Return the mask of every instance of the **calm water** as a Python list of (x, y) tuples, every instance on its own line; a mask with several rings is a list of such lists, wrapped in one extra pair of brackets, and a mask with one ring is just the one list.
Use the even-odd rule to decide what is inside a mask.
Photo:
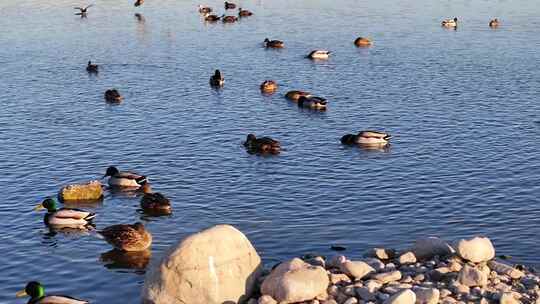
[[(267, 263), (313, 251), (330, 255), (330, 244), (345, 244), (348, 256), (359, 256), (369, 246), (381, 245), (403, 248), (420, 236), (437, 235), (450, 240), (474, 234), (490, 235), (500, 253), (512, 255), (517, 261), (539, 266), (540, 124), (539, 110), (540, 10), (536, 0), (510, 1), (323, 1), (301, 0), (245, 1), (241, 4), (256, 14), (236, 25), (204, 25), (196, 11), (197, 1), (148, 1), (136, 10), (129, 1), (96, 0), (86, 20), (73, 15), (74, 1), (0, 0), (0, 103), (0, 181), (4, 187), (0, 215), (0, 303), (25, 303), (13, 296), (29, 280), (41, 280), (49, 292), (66, 293), (98, 303), (137, 303), (143, 279), (141, 270), (117, 268), (99, 260), (111, 247), (93, 236), (70, 233), (51, 234), (42, 223), (43, 213), (31, 212), (33, 206), (46, 195), (54, 195), (63, 184), (97, 178), (112, 164), (149, 175), (155, 189), (172, 198), (175, 213), (171, 217), (149, 218), (137, 212), (139, 197), (108, 194), (102, 204), (86, 207), (98, 213), (96, 227), (142, 220), (153, 234), (152, 259), (186, 235), (218, 223), (231, 223), (246, 233)], [(395, 136), (389, 151), (368, 151), (340, 146), (341, 135), (368, 128), (386, 130)], [(276, 158), (247, 155), (240, 143), (249, 132), (278, 138), (286, 150)], [(304, 89), (330, 99), (327, 113), (303, 112), (282, 97), (290, 89)], [(335, 53), (328, 62), (312, 62), (302, 57), (314, 48), (328, 48)], [(216, 67), (223, 71), (227, 84), (221, 92), (208, 88), (208, 78)], [(127, 98), (121, 106), (106, 105), (102, 93), (114, 86)], [(278, 80), (280, 92), (270, 97), (261, 96), (257, 86), (265, 79)], [(456, 31), (439, 28), (440, 19), (458, 15), (464, 24)], [(356, 49), (351, 42), (360, 34), (374, 38), (375, 46), (369, 49)], [(262, 49), (264, 37), (285, 40), (286, 48), (279, 51)], [(99, 77), (89, 76), (83, 67), (89, 58), (101, 65)], [(504, 24), (496, 31), (486, 27), (490, 17), (499, 17)], [(222, 10), (222, 2), (212, 0), (207, 3)], [(144, 21), (137, 21), (134, 12), (144, 15)]]

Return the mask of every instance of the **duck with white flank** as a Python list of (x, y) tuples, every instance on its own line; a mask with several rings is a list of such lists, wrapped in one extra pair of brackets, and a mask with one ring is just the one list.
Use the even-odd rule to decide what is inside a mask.
[(112, 187), (129, 188), (133, 189), (137, 189), (147, 183), (148, 181), (146, 177), (132, 172), (123, 172), (119, 171), (116, 167), (112, 166), (107, 168), (105, 175), (101, 178), (109, 177), (108, 184)]
[(446, 19), (441, 22), (441, 26), (449, 28), (456, 27), (457, 27), (458, 23), (458, 18), (456, 17), (453, 19)]
[(59, 228), (65, 227), (69, 228), (84, 229), (90, 224), (92, 220), (97, 214), (86, 211), (78, 209), (64, 208), (57, 209), (56, 201), (52, 198), (46, 198), (44, 201), (33, 209), (36, 211), (47, 209), (47, 213), (44, 218), (44, 223), (48, 226)]
[(63, 295), (45, 295), (44, 287), (39, 282), (35, 281), (31, 281), (26, 285), (25, 289), (20, 291), (16, 293), (16, 298), (29, 296), (30, 298), (27, 304), (87, 304), (90, 302)]
[(222, 87), (224, 84), (224, 78), (219, 69), (215, 70), (215, 71), (214, 75), (212, 75), (209, 82), (212, 87)]
[(365, 145), (382, 145), (387, 144), (392, 137), (389, 133), (382, 132), (376, 131), (367, 130), (365, 131), (360, 131), (357, 135), (352, 134), (348, 134), (344, 135), (341, 139), (341, 143), (347, 145), (352, 145), (356, 144)]
[(306, 58), (313, 59), (325, 60), (329, 58), (329, 56), (331, 53), (330, 51), (322, 50), (314, 50), (307, 55)]
[(314, 96), (300, 96), (298, 100), (298, 106), (304, 108), (309, 108), (311, 109), (323, 111), (327, 109), (327, 101), (325, 98)]

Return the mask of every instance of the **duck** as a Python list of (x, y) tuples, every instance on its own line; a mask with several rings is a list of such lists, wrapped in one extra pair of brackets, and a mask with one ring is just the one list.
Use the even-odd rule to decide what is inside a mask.
[(43, 200), (39, 205), (34, 208), (35, 211), (46, 209), (47, 213), (44, 218), (44, 221), (47, 226), (58, 227), (62, 227), (75, 228), (82, 229), (87, 227), (95, 217), (97, 214), (86, 211), (78, 209), (66, 208), (62, 208), (58, 209), (56, 201), (50, 197)]
[(211, 7), (203, 5), (198, 5), (198, 9), (199, 13), (204, 14), (206, 14), (211, 12), (214, 10)]
[(88, 63), (86, 69), (88, 73), (98, 73), (98, 65), (96, 64), (92, 64), (91, 61), (88, 61)]
[(205, 21), (211, 22), (215, 22), (220, 20), (222, 18), (218, 16), (213, 14), (205, 13), (203, 16)]
[(392, 137), (389, 133), (382, 132), (369, 130), (364, 131), (360, 131), (357, 135), (352, 134), (348, 134), (344, 135), (341, 139), (341, 143), (347, 145), (359, 144), (364, 145), (376, 145), (387, 144)]
[(123, 99), (123, 97), (122, 97), (117, 89), (110, 89), (106, 91), (104, 95), (106, 101), (112, 103), (121, 103)]
[(144, 2), (144, 0), (136, 0), (136, 2), (134, 4), (135, 7), (137, 7), (143, 4)]
[(112, 187), (129, 188), (133, 188), (137, 189), (144, 185), (148, 180), (146, 176), (140, 175), (136, 173), (130, 172), (122, 172), (118, 170), (115, 166), (111, 166), (107, 168), (105, 175), (101, 178), (109, 177), (108, 184)]
[(284, 46), (284, 42), (279, 40), (270, 40), (267, 38), (265, 38), (264, 42), (266, 47), (269, 48), (283, 48)]
[(85, 7), (75, 7), (73, 8), (80, 11), (77, 13), (74, 14), (76, 15), (80, 15), (82, 19), (83, 18), (87, 17), (87, 12), (88, 8), (92, 7), (94, 5), (89, 5)]
[(229, 2), (225, 1), (224, 3), (225, 9), (234, 9), (236, 8), (236, 4)]
[(304, 108), (309, 108), (323, 111), (326, 110), (327, 106), (327, 102), (325, 98), (314, 96), (301, 96), (298, 100), (298, 106)]
[(244, 10), (241, 8), (238, 9), (239, 11), (238, 15), (241, 17), (245, 17), (252, 16), (253, 14), (252, 12), (248, 10)]
[(260, 88), (261, 92), (266, 93), (272, 93), (274, 92), (278, 89), (278, 85), (276, 81), (272, 80), (265, 80), (260, 86)]
[(446, 19), (441, 22), (441, 25), (444, 27), (457, 27), (458, 18), (456, 17), (452, 19)]
[(372, 45), (372, 41), (368, 38), (364, 37), (357, 37), (359, 38), (355, 39), (354, 44), (358, 47), (367, 47)]
[(101, 236), (110, 244), (115, 248), (122, 251), (143, 251), (150, 247), (152, 240), (152, 235), (147, 231), (142, 223), (138, 222), (134, 224), (120, 224), (109, 226), (97, 232)]
[(279, 154), (281, 147), (279, 142), (269, 137), (262, 137), (258, 138), (253, 134), (248, 134), (246, 140), (243, 144), (245, 148), (249, 151), (257, 153), (262, 153)]
[(233, 23), (239, 20), (238, 19), (238, 18), (234, 16), (228, 16), (222, 15), (221, 18), (223, 23)]
[(311, 96), (311, 93), (309, 92), (303, 91), (293, 90), (286, 93), (285, 97), (290, 100), (296, 102), (303, 96), (307, 97)]
[(146, 211), (162, 213), (171, 213), (171, 207), (170, 200), (164, 196), (160, 193), (153, 192), (151, 187), (149, 183), (146, 183), (142, 188), (144, 194), (140, 201), (140, 205), (143, 210)]
[(328, 59), (331, 53), (330, 51), (322, 50), (313, 50), (313, 51), (309, 53), (306, 57), (306, 58), (313, 59)]
[(45, 290), (43, 286), (40, 282), (36, 281), (32, 281), (27, 283), (26, 288), (16, 293), (17, 298), (30, 296), (30, 299), (27, 304), (87, 304), (90, 302), (83, 300), (77, 299), (69, 296), (61, 295), (45, 295)]
[(493, 27), (491, 28), (497, 27), (501, 24), (500, 23), (498, 19), (499, 18), (494, 18), (496, 19), (492, 19), (489, 23), (489, 27)]
[(215, 75), (211, 76), (210, 81), (209, 80), (211, 86), (216, 87), (222, 87), (224, 84), (224, 78), (221, 73), (219, 69), (216, 69), (214, 74)]

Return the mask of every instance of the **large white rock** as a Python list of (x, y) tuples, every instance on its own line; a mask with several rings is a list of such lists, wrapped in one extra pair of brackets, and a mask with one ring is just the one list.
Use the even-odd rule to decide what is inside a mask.
[(362, 261), (346, 261), (340, 265), (340, 270), (344, 273), (358, 280), (370, 273), (375, 272), (374, 268), (373, 268), (368, 264)]
[(437, 237), (426, 237), (428, 238), (423, 238), (416, 240), (412, 250), (416, 257), (421, 260), (430, 259), (436, 255), (441, 256), (446, 256), (454, 253), (454, 249), (445, 241)]
[(414, 292), (409, 289), (405, 289), (395, 294), (386, 300), (385, 299), (384, 304), (415, 304), (416, 300), (416, 296)]
[(250, 242), (243, 233), (229, 225), (218, 225), (187, 237), (176, 245), (171, 247), (159, 263), (148, 270), (146, 275), (142, 293), (143, 304), (173, 304), (177, 303), (192, 304), (206, 304), (243, 303), (248, 300), (261, 273), (262, 266), (260, 257)]
[(273, 270), (263, 282), (261, 288), (261, 294), (270, 296), (281, 304), (300, 302), (310, 300), (319, 297), (325, 297), (327, 288), (329, 284), (329, 279), (326, 270), (319, 266), (313, 266), (306, 263), (300, 259), (296, 258), (292, 260), (281, 264)]
[(483, 237), (475, 237), (469, 240), (463, 239), (459, 240), (456, 246), (457, 254), (462, 258), (470, 261), (474, 263), (486, 262), (494, 258), (495, 254), (495, 250), (489, 238)]

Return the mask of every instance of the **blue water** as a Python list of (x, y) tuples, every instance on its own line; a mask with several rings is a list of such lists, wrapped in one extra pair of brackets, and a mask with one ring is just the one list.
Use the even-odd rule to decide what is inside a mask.
[[(158, 259), (162, 251), (188, 234), (219, 223), (231, 223), (247, 235), (267, 263), (311, 252), (330, 254), (330, 244), (346, 245), (348, 256), (359, 257), (369, 246), (408, 247), (416, 237), (437, 235), (449, 240), (481, 233), (492, 238), (498, 252), (514, 256), (516, 262), (539, 266), (540, 126), (539, 110), (540, 10), (535, 0), (511, 1), (362, 1), (262, 0), (241, 2), (256, 15), (233, 25), (203, 24), (193, 1), (148, 1), (138, 9), (127, 1), (96, 0), (85, 20), (73, 15), (74, 1), (0, 0), (0, 148), (0, 181), (4, 188), (0, 212), (0, 303), (25, 303), (14, 299), (14, 293), (31, 280), (40, 280), (50, 293), (63, 293), (100, 303), (137, 303), (144, 278), (144, 262), (136, 269), (114, 268), (99, 259), (111, 246), (91, 235), (72, 233), (50, 234), (42, 221), (43, 213), (32, 212), (32, 207), (65, 184), (99, 178), (110, 164), (148, 175), (155, 189), (172, 199), (174, 211), (169, 217), (150, 218), (137, 211), (140, 198), (108, 193), (102, 204), (83, 206), (97, 213), (96, 227), (142, 220), (154, 236), (151, 259)], [(394, 135), (389, 150), (369, 151), (340, 145), (340, 136), (364, 129), (384, 130)], [(240, 144), (248, 132), (280, 139), (284, 151), (275, 158), (247, 154)], [(329, 99), (329, 109), (324, 114), (302, 110), (282, 97), (291, 89), (303, 89)], [(105, 104), (102, 92), (115, 86), (126, 98), (118, 107)], [(330, 61), (312, 62), (302, 57), (316, 47), (334, 51)], [(257, 87), (265, 79), (275, 79), (280, 85), (279, 92), (269, 97), (261, 95)], [(208, 87), (208, 79), (216, 68), (221, 69), (227, 82), (220, 92)], [(286, 41), (284, 50), (265, 50), (261, 45), (265, 37)], [(440, 19), (458, 16), (462, 21), (457, 31), (440, 28)], [(352, 44), (357, 35), (372, 37), (375, 46), (359, 50)], [(99, 76), (89, 76), (83, 68), (89, 58), (100, 65)], [(487, 26), (491, 17), (498, 17), (503, 25), (494, 31)], [(212, 0), (207, 3), (222, 12), (222, 2)], [(135, 12), (144, 15), (144, 21), (135, 19)]]

